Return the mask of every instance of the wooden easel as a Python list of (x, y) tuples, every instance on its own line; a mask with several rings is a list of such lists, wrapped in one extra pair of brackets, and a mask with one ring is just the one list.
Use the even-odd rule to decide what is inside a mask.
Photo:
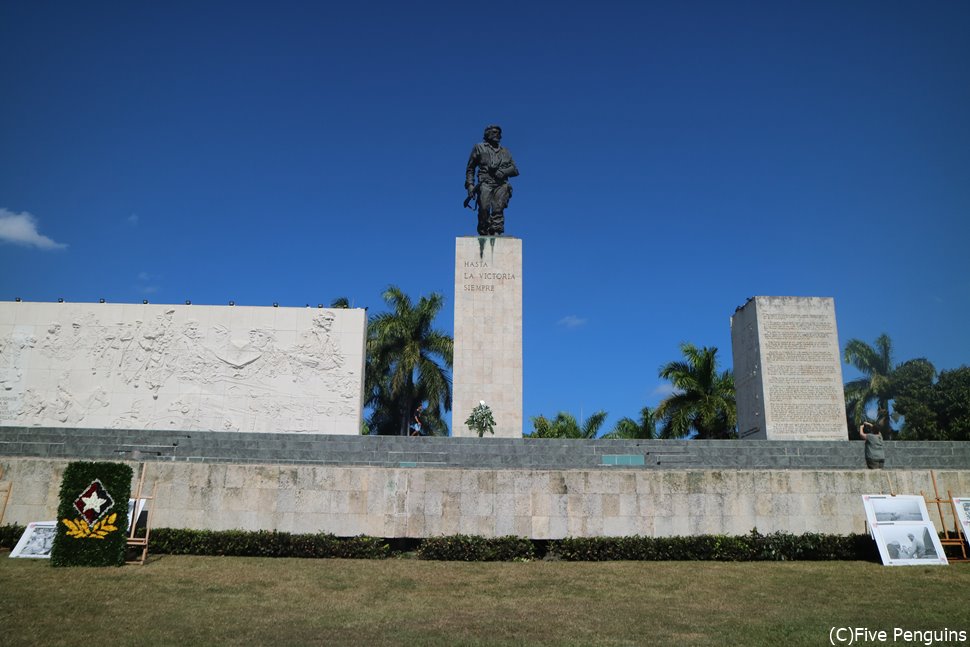
[[(12, 482), (8, 482), (8, 483), (0, 485), (0, 499), (2, 499), (2, 505), (0, 505), (0, 524), (2, 524), (8, 502), (11, 494), (12, 486)], [(2, 479), (5, 470), (0, 466), (0, 479)]]
[(140, 548), (140, 558), (125, 563), (143, 565), (147, 558), (148, 548), (154, 510), (154, 502), (157, 483), (153, 484), (153, 487), (151, 496), (143, 496), (143, 489), (147, 467), (147, 463), (142, 463), (139, 480), (133, 497), (136, 502), (135, 510), (138, 511), (137, 502), (144, 499), (148, 507), (148, 511), (144, 537), (136, 537), (137, 525), (137, 513), (135, 519), (131, 519), (131, 527), (126, 542), (128, 548)]
[(883, 471), (886, 478), (889, 489), (890, 495), (894, 497), (896, 496), (896, 492), (889, 473), (888, 471)]
[[(941, 540), (942, 546), (958, 546), (963, 557), (948, 557), (949, 562), (968, 562), (966, 537), (964, 535), (959, 519), (958, 512), (953, 502), (952, 492), (947, 491), (947, 499), (940, 499), (935, 473), (931, 469), (930, 474), (933, 485), (935, 498), (929, 498), (921, 489), (921, 493), (928, 505), (935, 503), (943, 530), (944, 536)], [(943, 513), (944, 505), (950, 511), (954, 524), (954, 530), (951, 538), (951, 533), (948, 529)]]

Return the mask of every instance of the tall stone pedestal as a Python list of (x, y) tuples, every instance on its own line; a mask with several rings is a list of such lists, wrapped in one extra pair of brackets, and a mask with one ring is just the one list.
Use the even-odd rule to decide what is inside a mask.
[(733, 315), (731, 325), (739, 435), (743, 439), (792, 440), (848, 440), (838, 337), (833, 299), (820, 297), (759, 297), (751, 299)]
[(454, 353), (452, 435), (457, 436), (476, 436), (464, 423), (474, 408), (483, 399), (492, 410), (496, 424), (495, 437), (522, 437), (522, 395), (523, 373), (522, 346), (522, 240), (517, 238), (500, 236), (496, 237), (461, 237), (456, 239)]

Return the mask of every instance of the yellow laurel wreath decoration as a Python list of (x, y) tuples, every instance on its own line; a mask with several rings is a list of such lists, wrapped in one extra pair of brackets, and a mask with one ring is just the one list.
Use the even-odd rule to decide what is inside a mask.
[(114, 513), (90, 527), (83, 517), (74, 520), (64, 519), (62, 521), (68, 528), (67, 535), (79, 539), (86, 538), (103, 539), (111, 532), (119, 530), (115, 524), (117, 517), (117, 513)]
[(102, 539), (106, 537), (111, 532), (118, 530), (117, 526), (114, 525), (118, 513), (113, 513), (95, 524), (91, 529), (92, 537)]
[(67, 535), (74, 538), (79, 539), (87, 537), (90, 533), (90, 529), (85, 519), (79, 518), (73, 521), (69, 519), (62, 519), (63, 523), (68, 527)]

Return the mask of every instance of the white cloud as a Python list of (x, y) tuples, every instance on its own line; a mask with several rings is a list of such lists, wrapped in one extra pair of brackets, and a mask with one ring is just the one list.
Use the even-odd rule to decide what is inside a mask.
[(27, 212), (17, 214), (4, 208), (0, 208), (0, 241), (47, 250), (61, 249), (66, 248), (66, 244), (56, 242), (48, 237), (41, 234), (37, 231), (37, 218), (31, 214)]
[(680, 393), (680, 390), (676, 388), (673, 384), (669, 383), (661, 383), (651, 392), (651, 396), (659, 396), (664, 398), (676, 393)]
[(136, 289), (141, 293), (146, 295), (156, 293), (159, 288), (156, 279), (160, 278), (159, 276), (151, 274), (143, 271), (138, 273), (137, 278), (139, 284)]
[(126, 219), (130, 226), (136, 226), (139, 222), (139, 217), (137, 213), (133, 213)]
[(557, 321), (557, 325), (566, 327), (567, 328), (575, 328), (583, 326), (587, 323), (587, 319), (572, 315), (568, 315)]

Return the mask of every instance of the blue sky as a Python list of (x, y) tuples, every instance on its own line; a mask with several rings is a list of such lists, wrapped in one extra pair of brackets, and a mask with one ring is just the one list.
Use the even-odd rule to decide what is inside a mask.
[(665, 394), (658, 367), (678, 357), (680, 341), (718, 347), (725, 369), (731, 365), (729, 317), (749, 296), (834, 296), (841, 342), (890, 334), (899, 360), (925, 356), (940, 369), (970, 364), (970, 253), (970, 3), (961, 1), (769, 2), (349, 3), (0, 3), (0, 300), (136, 301), (302, 305), (344, 296), (376, 313), (389, 283), (417, 297), (437, 290), (447, 297), (439, 327), (452, 332), (454, 237), (474, 234), (474, 214), (461, 210), (465, 161), (486, 123), (498, 123), (521, 172), (507, 216), (507, 233), (524, 239), (525, 415), (609, 411), (607, 427)]

